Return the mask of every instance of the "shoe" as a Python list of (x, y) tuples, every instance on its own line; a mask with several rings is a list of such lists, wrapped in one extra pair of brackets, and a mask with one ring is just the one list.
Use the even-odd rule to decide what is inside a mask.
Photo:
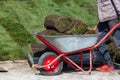
[(109, 67), (107, 66), (109, 65), (105, 64), (95, 69), (98, 71), (100, 71)]
[(97, 71), (104, 72), (110, 72), (114, 71), (114, 66), (109, 66), (106, 64), (104, 64), (104, 65), (97, 68), (96, 69)]
[(110, 72), (114, 71), (114, 67), (112, 66), (108, 66), (110, 67), (101, 71), (102, 72)]

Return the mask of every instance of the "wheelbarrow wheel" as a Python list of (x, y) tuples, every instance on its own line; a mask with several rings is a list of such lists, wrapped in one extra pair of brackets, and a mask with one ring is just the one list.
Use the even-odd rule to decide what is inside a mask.
[[(55, 61), (51, 66), (40, 69), (39, 69), (42, 75), (56, 75), (60, 74), (63, 68), (63, 62), (60, 58), (59, 60)], [(46, 65), (52, 62), (57, 56), (55, 53), (51, 52), (44, 52), (46, 53), (42, 54), (40, 58), (39, 57), (39, 61), (38, 64), (41, 65)]]

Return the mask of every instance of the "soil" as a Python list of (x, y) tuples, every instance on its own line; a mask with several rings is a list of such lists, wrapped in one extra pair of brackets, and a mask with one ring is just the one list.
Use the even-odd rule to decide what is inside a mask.
[(113, 72), (104, 72), (104, 73), (102, 72), (92, 71), (91, 75), (80, 72), (77, 72), (73, 70), (65, 70), (61, 73), (63, 74), (52, 76), (44, 76), (40, 74), (40, 72), (34, 69), (30, 68), (30, 66), (28, 64), (27, 60), (18, 60), (16, 61), (1, 61), (0, 63), (0, 67), (4, 67), (8, 68), (8, 72), (0, 72), (0, 80), (120, 80), (120, 74), (118, 74), (118, 70), (117, 69)]

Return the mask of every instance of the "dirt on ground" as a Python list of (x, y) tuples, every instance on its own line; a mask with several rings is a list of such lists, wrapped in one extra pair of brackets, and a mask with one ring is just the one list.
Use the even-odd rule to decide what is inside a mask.
[(0, 67), (6, 67), (8, 70), (8, 72), (0, 72), (0, 80), (120, 80), (120, 74), (116, 73), (118, 72), (117, 68), (114, 72), (104, 72), (104, 73), (102, 72), (92, 71), (91, 75), (82, 73), (83, 72), (77, 72), (73, 70), (67, 70), (66, 72), (66, 70), (61, 73), (63, 74), (52, 76), (45, 76), (41, 75), (39, 71), (36, 70), (29, 67), (27, 60), (18, 60), (14, 61), (1, 61), (0, 63)]

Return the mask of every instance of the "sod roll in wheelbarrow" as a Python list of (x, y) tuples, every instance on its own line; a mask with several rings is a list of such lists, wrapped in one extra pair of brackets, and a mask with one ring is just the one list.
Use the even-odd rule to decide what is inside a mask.
[(85, 34), (88, 30), (88, 25), (86, 23), (81, 20), (79, 20), (71, 19), (73, 23), (73, 25), (66, 33), (74, 35)]
[(70, 18), (62, 16), (56, 15), (49, 15), (45, 17), (45, 21), (44, 25), (46, 29), (54, 30), (61, 33), (82, 33), (86, 31), (88, 27), (86, 23), (85, 25), (85, 21), (84, 23), (83, 21)]

